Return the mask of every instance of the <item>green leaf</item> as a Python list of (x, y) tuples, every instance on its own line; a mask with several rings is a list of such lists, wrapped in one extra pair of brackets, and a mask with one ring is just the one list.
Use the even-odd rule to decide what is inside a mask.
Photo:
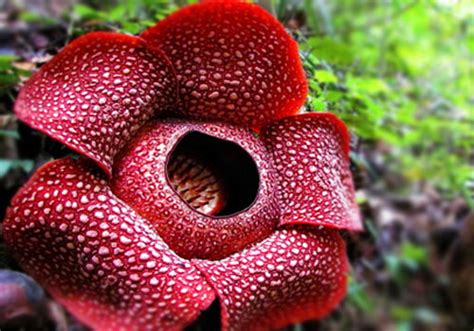
[(76, 4), (73, 8), (72, 12), (77, 18), (82, 19), (88, 20), (97, 19), (101, 20), (104, 18), (102, 12), (98, 11), (93, 8), (83, 4)]
[(347, 297), (348, 295), (348, 300), (352, 302), (355, 306), (361, 310), (366, 312), (370, 312), (374, 310), (375, 304), (368, 294), (365, 290), (365, 285), (358, 283), (352, 275), (349, 275), (349, 283), (348, 292)]
[(344, 98), (344, 94), (343, 92), (337, 91), (327, 90), (329, 91), (325, 91), (324, 95), (327, 101), (330, 102), (337, 102)]
[[(10, 87), (14, 85), (18, 82), (19, 79), (18, 78), (15, 74), (1, 74), (0, 72), (0, 88), (6, 88)], [(1, 94), (1, 90), (0, 92)]]
[(336, 83), (339, 81), (338, 80), (337, 76), (332, 73), (332, 72), (324, 70), (316, 70), (314, 73), (314, 75), (315, 79), (321, 83)]
[(16, 60), (17, 60), (17, 57), (12, 55), (0, 55), (0, 71), (4, 71), (8, 70), (13, 69), (12, 63)]
[(22, 11), (19, 16), (22, 20), (26, 22), (39, 24), (46, 25), (51, 25), (58, 24), (58, 20), (47, 16), (42, 15), (33, 11)]
[(122, 25), (122, 31), (127, 32), (132, 34), (136, 34), (140, 32), (143, 28), (141, 24), (137, 23), (129, 22), (123, 22)]
[(19, 139), (20, 137), (17, 131), (11, 130), (0, 130), (0, 137), (7, 137), (15, 139)]
[(310, 102), (311, 108), (315, 111), (326, 111), (327, 109), (327, 105), (323, 98), (315, 98)]
[(133, 16), (133, 12), (127, 11), (127, 8), (123, 5), (118, 5), (108, 12), (108, 20), (112, 21), (121, 22), (123, 23), (128, 21), (129, 19), (129, 15)]
[(428, 255), (427, 251), (425, 247), (408, 242), (404, 242), (400, 248), (400, 256), (408, 263), (413, 266), (418, 266), (418, 265), (427, 263)]
[(353, 53), (350, 46), (344, 43), (335, 40), (328, 37), (320, 38), (313, 37), (308, 40), (309, 49), (312, 49), (312, 53), (314, 56), (331, 64), (333, 64), (345, 66), (351, 64), (353, 61)]
[(400, 321), (411, 321), (413, 318), (415, 313), (413, 309), (409, 307), (401, 306), (397, 305), (392, 308), (390, 313), (393, 318)]
[(32, 160), (18, 160), (4, 159), (0, 159), (0, 177), (2, 177), (6, 175), (10, 169), (15, 169), (20, 168), (24, 170), (26, 172), (30, 172), (33, 168), (34, 164)]
[(363, 76), (359, 76), (347, 75), (347, 85), (351, 90), (370, 95), (384, 94), (388, 94), (390, 92), (390, 88), (384, 80), (378, 78)]

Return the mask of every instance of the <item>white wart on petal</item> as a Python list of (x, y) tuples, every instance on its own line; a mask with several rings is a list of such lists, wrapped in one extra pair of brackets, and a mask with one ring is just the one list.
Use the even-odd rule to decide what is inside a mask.
[(154, 113), (166, 110), (176, 101), (177, 86), (174, 71), (164, 54), (138, 37), (106, 32), (94, 32), (80, 37), (69, 44), (27, 81), (15, 102), (15, 112), (19, 119), (36, 129), (63, 143), (72, 149), (96, 161), (100, 167), (110, 175), (114, 157), (130, 138)]
[(311, 228), (306, 226), (297, 226), (279, 230), (264, 240), (246, 249), (220, 261), (193, 260), (194, 264), (203, 271), (216, 291), (221, 305), (222, 327), (224, 331), (250, 330), (254, 331), (279, 329), (287, 325), (310, 319), (319, 319), (328, 314), (345, 296), (347, 284), (347, 259), (344, 242), (336, 230)]
[(297, 44), (274, 17), (256, 4), (234, 0), (230, 1), (208, 1), (185, 7), (169, 16), (144, 32), (141, 36), (149, 42), (161, 48), (175, 66), (179, 83), (180, 97), (180, 104), (174, 113), (179, 117), (206, 120), (217, 120), (254, 128), (259, 128), (273, 120), (296, 113), (304, 103), (307, 92), (307, 85), (304, 71), (301, 63)]
[(214, 293), (199, 271), (188, 261), (176, 256), (154, 231), (150, 224), (112, 194), (104, 178), (91, 161), (75, 160), (67, 158), (48, 163), (37, 171), (30, 180), (15, 196), (4, 223), (4, 241), (24, 270), (38, 281), (49, 293), (79, 319), (97, 330), (180, 330), (197, 318), (201, 311), (207, 308), (214, 299)]
[(280, 224), (297, 224), (320, 225), (339, 229), (362, 230), (362, 223), (359, 210), (355, 200), (355, 193), (351, 173), (349, 167), (349, 134), (344, 123), (334, 115), (329, 113), (312, 113), (288, 117), (270, 124), (262, 129), (262, 139), (272, 154), (278, 174), (279, 195), (282, 212)]
[[(150, 222), (165, 241), (178, 255), (187, 258), (220, 259), (242, 249), (249, 244), (262, 239), (271, 234), (277, 226), (280, 214), (276, 193), (277, 189), (276, 175), (271, 157), (264, 145), (249, 129), (224, 123), (208, 123), (178, 120), (155, 120), (146, 125), (126, 147), (117, 159), (111, 184), (114, 193)], [(188, 147), (188, 151), (196, 153), (213, 168), (216, 178), (223, 178), (223, 187), (227, 189), (222, 200), (230, 206), (233, 202), (244, 199), (243, 204), (239, 203), (222, 215), (217, 212), (225, 212), (225, 204), (222, 210), (212, 208), (217, 214), (207, 214), (202, 210), (197, 210), (178, 192), (183, 192), (196, 183), (187, 186), (185, 178), (197, 177), (191, 164), (182, 167), (181, 176), (182, 180), (177, 187), (173, 187), (174, 176), (169, 167), (170, 158), (181, 150), (179, 146)], [(246, 191), (253, 186), (255, 190)]]

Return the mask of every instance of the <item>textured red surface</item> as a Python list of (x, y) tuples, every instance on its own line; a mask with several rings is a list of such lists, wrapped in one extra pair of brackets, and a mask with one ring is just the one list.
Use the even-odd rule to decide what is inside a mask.
[(288, 117), (270, 124), (262, 130), (262, 138), (272, 153), (279, 176), (279, 192), (280, 204), (282, 209), (281, 224), (311, 224), (343, 229), (362, 230), (362, 224), (358, 208), (356, 204), (353, 184), (349, 166), (349, 136), (344, 123), (333, 114), (325, 113), (316, 113)]
[(208, 307), (214, 299), (214, 293), (199, 271), (187, 261), (174, 254), (154, 231), (150, 223), (139, 216), (120, 200), (116, 198), (108, 187), (103, 175), (99, 173), (90, 161), (78, 161), (71, 159), (63, 159), (46, 164), (40, 169), (15, 197), (4, 224), (4, 238), (6, 243), (14, 252), (21, 266), (78, 318), (98, 330), (155, 330), (159, 329), (179, 330), (197, 317), (202, 310)]
[(181, 152), (176, 157), (168, 158), (168, 180), (170, 184), (185, 202), (191, 207), (204, 214), (211, 215), (215, 215), (224, 209), (228, 200), (226, 192), (226, 188), (224, 180), (219, 176), (219, 172), (213, 164), (197, 152), (192, 151), (188, 149), (186, 152)]
[[(246, 245), (269, 235), (278, 223), (279, 213), (276, 195), (276, 178), (271, 157), (267, 152), (262, 142), (255, 137), (252, 132), (247, 129), (226, 124), (189, 122), (174, 120), (163, 121), (159, 120), (148, 124), (125, 149), (118, 159), (111, 184), (114, 192), (118, 196), (154, 225), (156, 230), (175, 252), (186, 258), (201, 258), (214, 259), (221, 258), (241, 249)], [(191, 131), (198, 132), (236, 143), (251, 155), (257, 166), (260, 177), (260, 186), (257, 198), (249, 208), (237, 214), (226, 217), (214, 217), (196, 212), (177, 195), (166, 179), (166, 167), (167, 157), (179, 140)]]
[(171, 15), (143, 33), (142, 38), (161, 48), (175, 66), (179, 83), (181, 104), (175, 115), (208, 120), (219, 120), (259, 128), (269, 121), (296, 113), (305, 101), (307, 90), (306, 80), (299, 56), (297, 44), (288, 34), (277, 20), (264, 10), (256, 5), (237, 1), (209, 1), (186, 7)]
[[(307, 87), (296, 44), (272, 16), (254, 4), (233, 1), (208, 1), (182, 9), (146, 31), (141, 38), (103, 32), (91, 33), (72, 42), (27, 82), (16, 102), (15, 111), (20, 119), (96, 162), (107, 174), (102, 173), (92, 161), (65, 159), (49, 163), (38, 170), (14, 198), (4, 223), (4, 239), (23, 268), (82, 321), (98, 330), (180, 330), (191, 322), (218, 297), (220, 302), (224, 330), (264, 330), (324, 316), (341, 300), (346, 291), (347, 265), (344, 243), (335, 228), (358, 230), (362, 228), (349, 169), (349, 135), (344, 124), (332, 114), (294, 115), (305, 101)], [(172, 157), (185, 169), (207, 168), (203, 177), (186, 174), (171, 175)], [(182, 119), (151, 119), (153, 115), (171, 114)], [(205, 209), (194, 208), (188, 200), (199, 205), (209, 203)], [(210, 152), (196, 147), (216, 146)], [(258, 137), (250, 128), (262, 131)]]
[(347, 278), (347, 261), (344, 242), (335, 230), (304, 227), (300, 226), (279, 230), (266, 239), (238, 253), (220, 261), (193, 261), (206, 275), (209, 281), (215, 289), (220, 300), (223, 330), (249, 330), (253, 331), (275, 329), (304, 320), (321, 318), (331, 311), (345, 295)]
[(111, 172), (114, 156), (128, 140), (153, 114), (157, 110), (164, 110), (176, 101), (177, 85), (172, 67), (164, 55), (158, 50), (149, 46), (141, 38), (106, 32), (95, 32), (83, 36), (72, 42), (28, 80), (16, 100), (15, 112), (19, 119), (65, 144), (69, 147), (95, 160), (107, 173)]

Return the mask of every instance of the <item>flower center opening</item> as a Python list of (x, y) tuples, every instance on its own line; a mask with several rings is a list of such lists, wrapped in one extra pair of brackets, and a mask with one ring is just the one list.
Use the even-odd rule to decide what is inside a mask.
[(257, 167), (251, 156), (241, 147), (235, 143), (197, 132), (190, 132), (181, 139), (170, 154), (167, 165), (167, 174), (169, 182), (176, 192), (190, 207), (203, 214), (215, 216), (228, 216), (244, 210), (251, 206), (257, 196), (259, 185), (259, 176)]

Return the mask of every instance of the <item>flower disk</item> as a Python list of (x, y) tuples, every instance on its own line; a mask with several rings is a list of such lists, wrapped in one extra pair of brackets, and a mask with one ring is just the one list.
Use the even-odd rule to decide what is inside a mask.
[[(280, 210), (277, 204), (275, 174), (272, 160), (265, 147), (249, 130), (228, 124), (214, 123), (187, 122), (178, 120), (156, 120), (144, 127), (118, 157), (111, 184), (114, 193), (154, 225), (156, 230), (165, 241), (181, 257), (192, 258), (218, 259), (237, 251), (249, 244), (271, 234), (278, 222)], [(222, 185), (226, 190), (226, 206), (212, 214), (205, 214), (194, 208), (180, 192), (190, 188), (184, 183), (180, 184), (183, 190), (175, 190), (174, 181), (170, 182), (169, 161), (173, 159), (173, 155), (185, 155), (190, 151), (197, 153), (215, 169), (215, 176), (222, 179)], [(194, 177), (192, 163), (183, 168), (181, 177)]]
[(186, 7), (166, 18), (142, 34), (143, 38), (164, 51), (174, 65), (178, 76), (181, 103), (176, 115), (197, 119), (225, 121), (250, 127), (259, 128), (272, 120), (296, 113), (305, 101), (307, 90), (306, 80), (299, 56), (297, 44), (286, 32), (281, 24), (267, 12), (256, 5), (238, 1), (206, 1), (202, 3)]

